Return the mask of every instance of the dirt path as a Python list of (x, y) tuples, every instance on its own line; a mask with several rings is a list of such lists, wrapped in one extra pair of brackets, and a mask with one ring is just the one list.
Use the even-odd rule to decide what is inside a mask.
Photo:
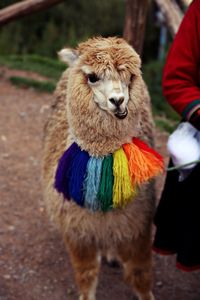
[[(59, 234), (49, 222), (46, 216), (42, 199), (40, 181), (40, 170), (42, 146), (42, 130), (49, 111), (49, 106), (52, 99), (51, 95), (38, 93), (32, 90), (18, 89), (10, 85), (6, 78), (1, 78), (0, 83), (0, 197), (0, 210), (1, 214), (0, 223), (0, 300), (37, 300), (41, 299), (50, 300), (77, 300), (77, 294), (73, 278), (73, 274), (65, 248)], [(188, 274), (175, 269), (175, 257), (161, 257), (154, 255), (155, 275), (154, 290), (157, 300), (200, 300), (200, 271)], [(98, 287), (97, 300), (124, 300), (133, 299), (132, 292), (123, 282), (121, 268), (115, 269), (103, 265), (100, 276), (100, 281)], [(157, 132), (157, 149), (165, 153), (163, 145), (166, 141), (166, 134)], [(163, 180), (161, 177), (158, 183), (158, 194), (159, 194)]]

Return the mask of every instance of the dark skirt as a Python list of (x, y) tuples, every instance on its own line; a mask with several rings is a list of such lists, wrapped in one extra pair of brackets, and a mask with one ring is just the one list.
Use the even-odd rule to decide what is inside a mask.
[[(163, 254), (177, 254), (177, 267), (186, 271), (190, 271), (200, 269), (200, 164), (198, 164), (184, 181), (180, 182), (178, 180), (179, 174), (177, 170), (168, 172), (167, 175), (165, 184), (155, 217), (156, 233), (153, 248), (156, 252)], [(172, 166), (171, 161), (169, 166)]]

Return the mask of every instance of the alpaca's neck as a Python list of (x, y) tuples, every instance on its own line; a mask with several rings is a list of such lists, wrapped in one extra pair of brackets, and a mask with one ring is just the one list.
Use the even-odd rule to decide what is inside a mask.
[(114, 118), (116, 117), (109, 115), (105, 112), (97, 111), (95, 115), (88, 114), (88, 118), (81, 116), (78, 117), (68, 114), (68, 116), (70, 127), (70, 135), (77, 144), (83, 149), (87, 151), (92, 155), (99, 156), (107, 155), (113, 152), (119, 148), (125, 143), (130, 142), (132, 137), (139, 136), (139, 122), (138, 117), (134, 117), (131, 111), (125, 120), (120, 120)]

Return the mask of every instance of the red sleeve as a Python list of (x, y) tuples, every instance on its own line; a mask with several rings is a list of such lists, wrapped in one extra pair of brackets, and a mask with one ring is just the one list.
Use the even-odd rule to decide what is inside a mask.
[(178, 32), (174, 40), (165, 65), (163, 75), (163, 92), (170, 105), (185, 119), (189, 120), (194, 111), (200, 108), (200, 0), (194, 0), (185, 15)]

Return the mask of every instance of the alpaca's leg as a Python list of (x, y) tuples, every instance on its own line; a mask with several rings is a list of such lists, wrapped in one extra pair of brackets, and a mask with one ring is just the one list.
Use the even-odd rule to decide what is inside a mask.
[(119, 263), (117, 259), (116, 249), (115, 251), (112, 249), (110, 249), (106, 251), (105, 254), (104, 259), (107, 265), (113, 268), (117, 268), (119, 267)]
[(127, 244), (122, 245), (119, 248), (119, 256), (121, 259), (124, 269), (124, 274), (126, 282), (134, 289), (138, 296), (138, 300), (154, 300), (154, 297), (151, 291), (152, 279), (152, 269), (151, 250), (151, 246), (150, 239), (145, 241), (143, 237), (142, 239), (133, 242), (127, 245)]
[(77, 245), (73, 245), (67, 243), (67, 246), (71, 260), (72, 265), (74, 270), (76, 282), (80, 292), (80, 296), (79, 300), (95, 300), (96, 298), (95, 296), (96, 292), (97, 280), (100, 264), (100, 255), (95, 247), (91, 246), (89, 247)]

